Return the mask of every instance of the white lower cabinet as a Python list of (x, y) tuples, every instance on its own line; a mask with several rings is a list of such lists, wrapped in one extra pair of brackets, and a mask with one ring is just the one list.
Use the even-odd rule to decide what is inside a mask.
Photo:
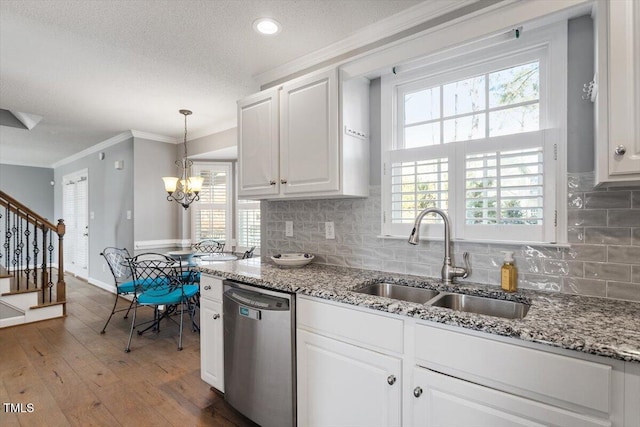
[(413, 372), (412, 398), (412, 419), (410, 425), (429, 427), (464, 426), (491, 427), (541, 426), (594, 427), (612, 426), (609, 421), (590, 417), (506, 393), (422, 368), (416, 367)]
[(348, 426), (401, 426), (402, 360), (396, 357), (392, 357), (299, 329), (297, 333), (298, 417), (298, 426), (325, 426), (329, 427)]
[(201, 379), (218, 390), (224, 393), (224, 373), (223, 328), (222, 293), (222, 280), (214, 277), (202, 275), (201, 280), (200, 321), (200, 342), (201, 364)]
[(447, 426), (513, 426), (638, 427), (640, 418), (640, 364), (604, 358), (442, 325), (339, 303), (299, 296), (297, 308), (297, 383), (298, 426)]

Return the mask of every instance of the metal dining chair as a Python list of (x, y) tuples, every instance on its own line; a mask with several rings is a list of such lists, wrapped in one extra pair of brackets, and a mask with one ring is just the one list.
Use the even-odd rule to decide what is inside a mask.
[(192, 249), (196, 252), (207, 253), (221, 253), (224, 251), (225, 243), (212, 239), (204, 239), (192, 245)]
[[(180, 262), (163, 254), (151, 253), (145, 253), (129, 259), (129, 263), (133, 276), (134, 291), (133, 312), (130, 333), (125, 351), (129, 353), (134, 329), (150, 323), (146, 329), (138, 331), (138, 336), (151, 329), (158, 333), (162, 319), (168, 319), (179, 325), (179, 335), (178, 350), (182, 350), (183, 329), (185, 305), (195, 330), (195, 322), (194, 318), (195, 304), (194, 300), (199, 291), (198, 285), (193, 284), (189, 278), (185, 279)], [(153, 319), (136, 324), (137, 312), (140, 306), (148, 306), (153, 308)], [(181, 317), (178, 323), (171, 317), (176, 313)]]
[(104, 334), (109, 323), (113, 315), (117, 312), (128, 310), (123, 318), (127, 318), (134, 302), (129, 303), (128, 308), (123, 308), (117, 309), (117, 304), (120, 297), (126, 295), (134, 293), (134, 288), (132, 274), (128, 261), (131, 256), (126, 248), (107, 247), (99, 254), (105, 258), (113, 277), (116, 290), (114, 303), (110, 314), (103, 328), (100, 333)]

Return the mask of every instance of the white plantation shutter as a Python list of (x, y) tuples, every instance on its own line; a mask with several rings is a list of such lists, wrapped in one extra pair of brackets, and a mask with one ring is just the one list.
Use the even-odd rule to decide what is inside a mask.
[(194, 173), (204, 178), (199, 201), (191, 205), (192, 213), (192, 240), (196, 242), (205, 239), (214, 239), (223, 242), (229, 241), (231, 236), (231, 189), (230, 185), (231, 169), (229, 164), (216, 163), (206, 164), (194, 164), (193, 169)]
[(260, 201), (242, 200), (238, 200), (236, 205), (238, 212), (237, 243), (240, 250), (247, 250), (253, 247), (259, 248), (261, 235), (260, 232)]

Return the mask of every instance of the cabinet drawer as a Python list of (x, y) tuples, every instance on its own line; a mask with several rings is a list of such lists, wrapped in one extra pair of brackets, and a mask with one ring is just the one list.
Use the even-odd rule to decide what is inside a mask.
[(201, 277), (200, 288), (201, 298), (205, 298), (220, 302), (222, 302), (222, 294), (223, 290), (222, 279), (220, 278), (203, 274)]
[(299, 298), (297, 305), (297, 325), (301, 327), (357, 345), (374, 349), (401, 353), (403, 349), (403, 321), (371, 313), (366, 313), (352, 308)]
[(605, 413), (609, 413), (611, 406), (610, 398), (611, 392), (612, 366), (591, 362), (496, 341), (417, 324), (416, 331), (416, 360), (419, 365), (475, 382), (488, 384), (516, 394), (546, 396), (558, 401), (580, 406)]

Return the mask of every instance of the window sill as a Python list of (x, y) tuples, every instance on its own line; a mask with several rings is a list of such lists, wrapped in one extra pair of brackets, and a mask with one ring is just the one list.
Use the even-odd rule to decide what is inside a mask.
[[(460, 243), (470, 243), (491, 244), (500, 245), (523, 246), (549, 247), (560, 248), (571, 248), (571, 243), (547, 242), (521, 242), (519, 243), (511, 241), (493, 240), (479, 240), (457, 239), (451, 239), (451, 242)], [(380, 239), (397, 240), (408, 240), (408, 236), (384, 235), (377, 235), (376, 237)], [(425, 238), (421, 237), (421, 241), (443, 241), (443, 239), (433, 238)]]

